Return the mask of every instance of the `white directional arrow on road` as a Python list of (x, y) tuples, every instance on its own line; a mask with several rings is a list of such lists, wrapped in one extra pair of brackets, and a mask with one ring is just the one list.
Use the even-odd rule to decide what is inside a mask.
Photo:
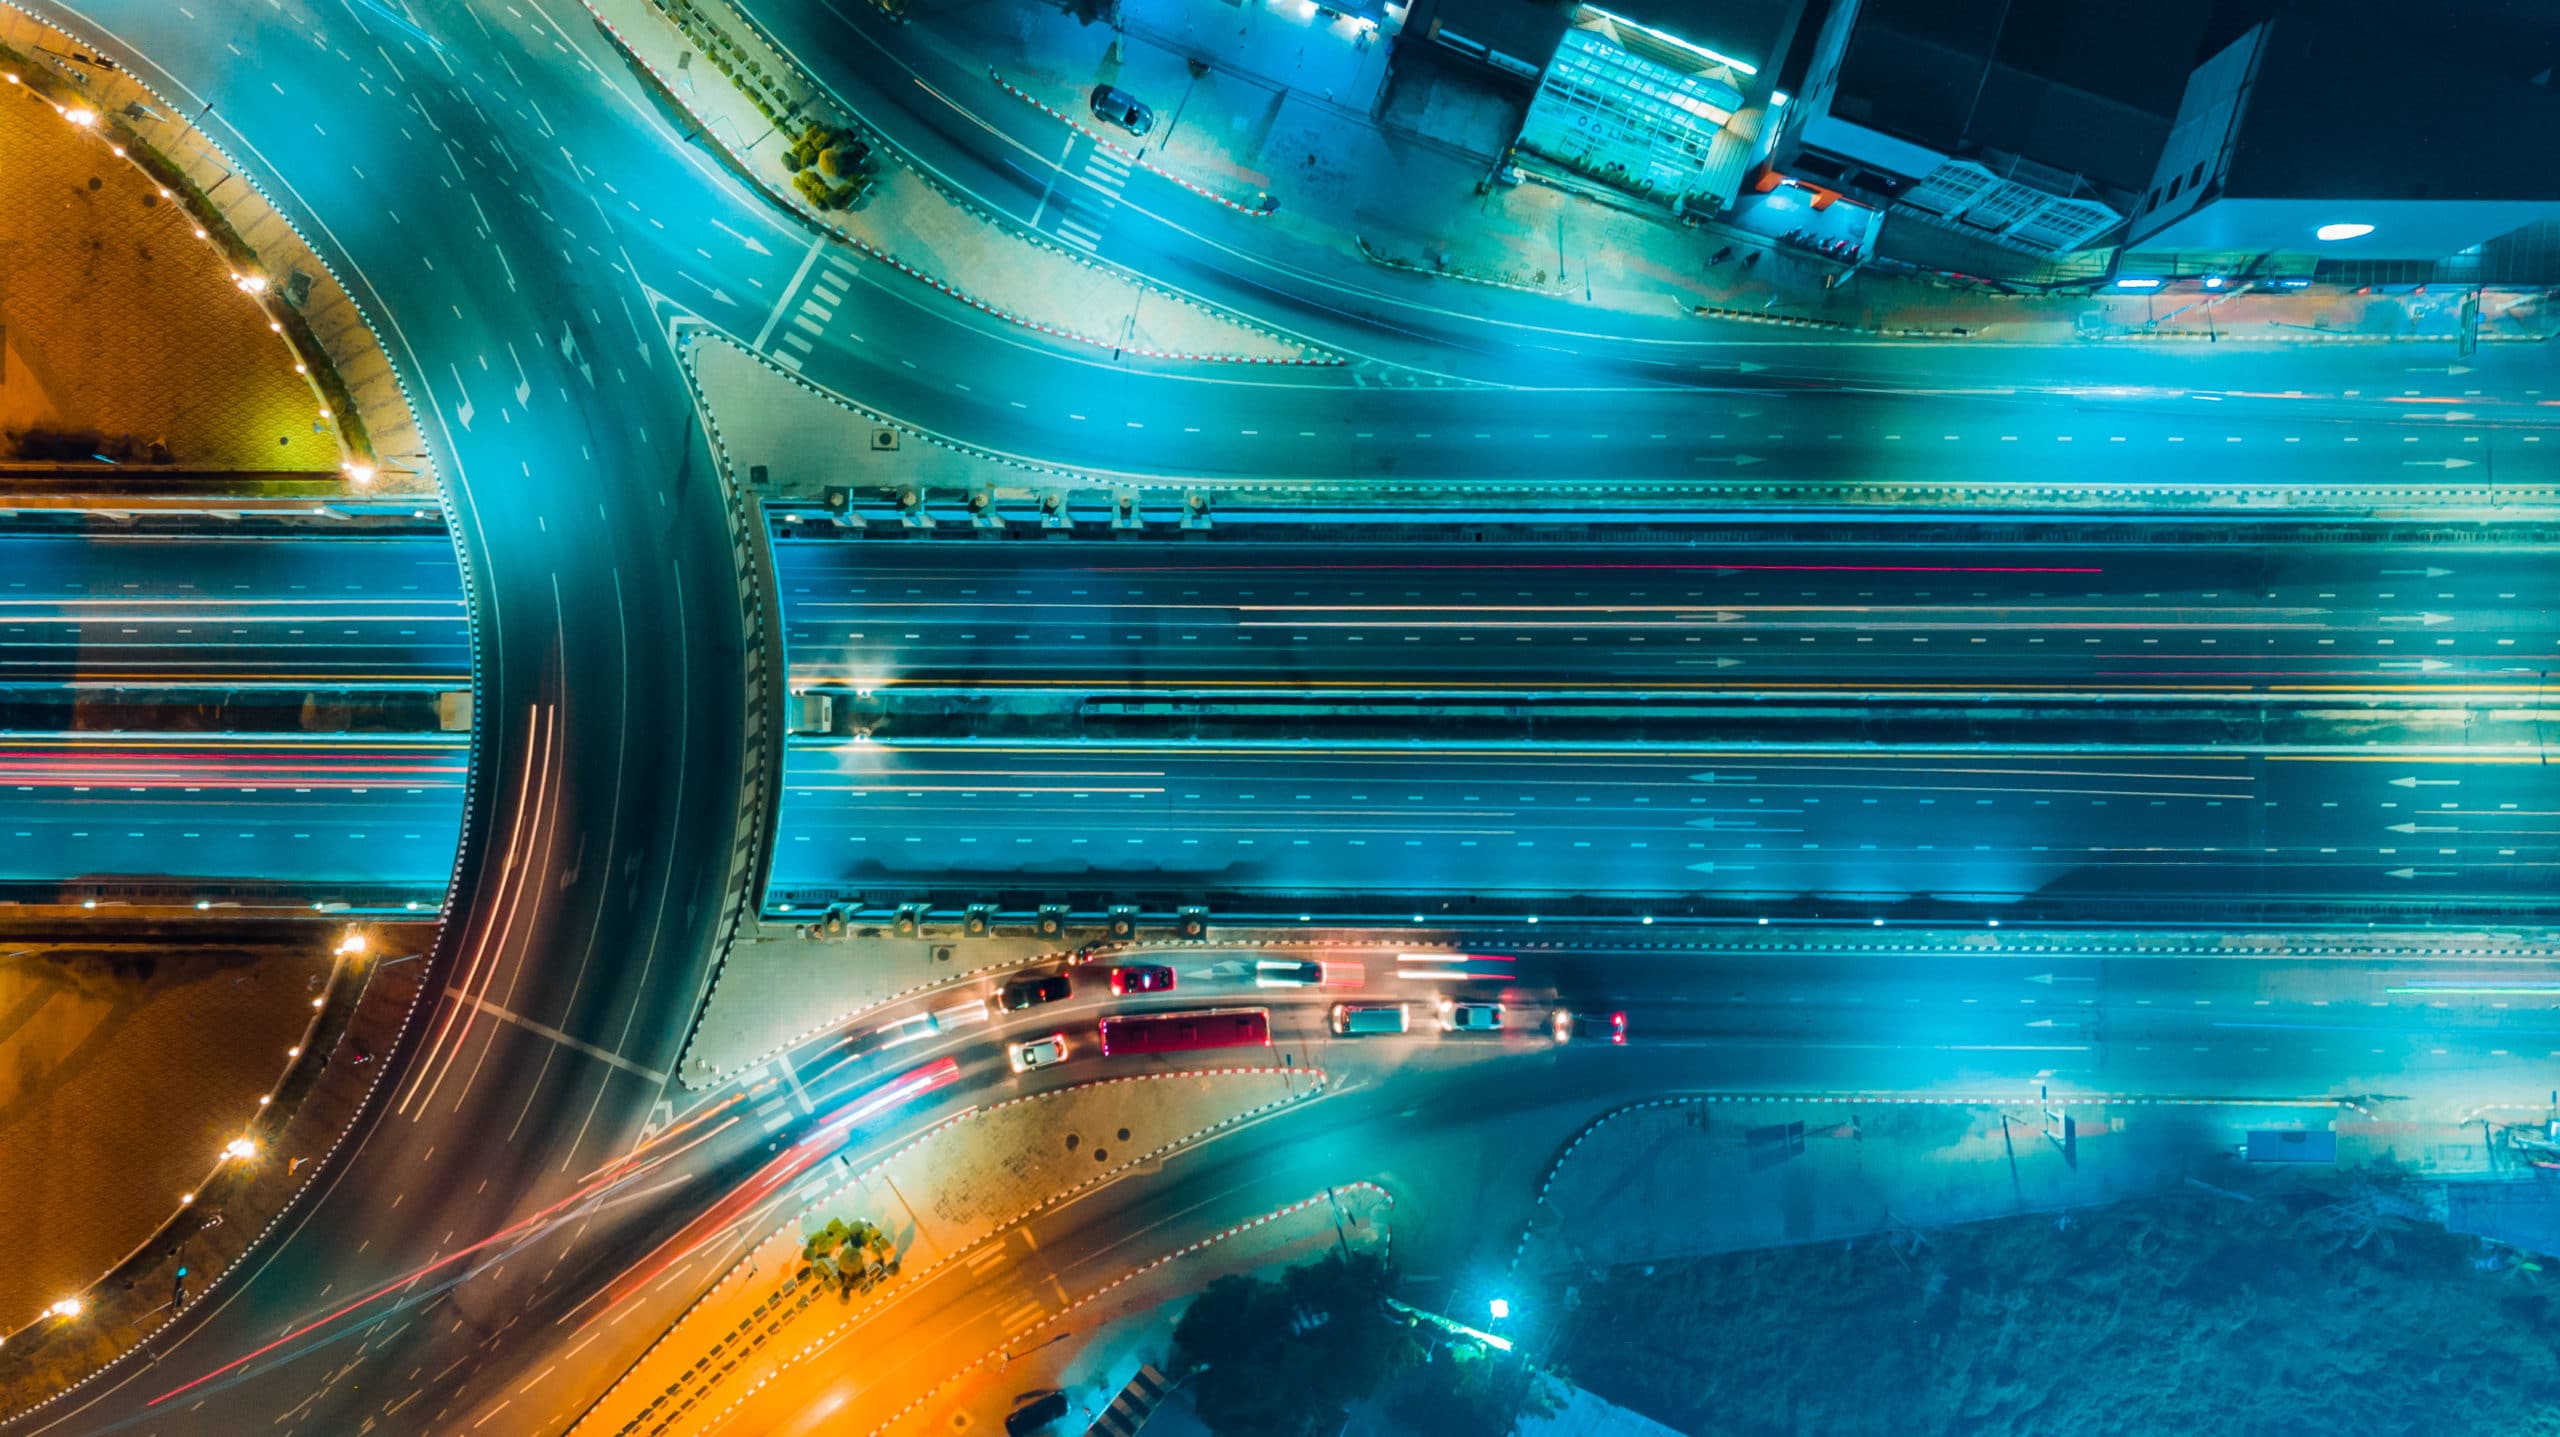
[(2451, 870), (2421, 870), (2413, 868), (2402, 868), (2388, 871), (2386, 876), (2406, 880), (2422, 877), (2438, 878), (2455, 876)]
[(459, 406), (454, 410), (454, 417), (466, 431), (470, 430), (475, 408), (469, 397), (457, 365), (448, 364), (455, 381), (455, 391), (460, 400)]
[(510, 341), (505, 345), (519, 377), (518, 382), (513, 392), (516, 402), (520, 407), (528, 405), (532, 387), (519, 356)]
[(680, 277), (706, 291), (715, 300), (721, 303), (734, 305), (736, 301), (722, 290), (683, 271), (678, 271)]
[(2420, 373), (2441, 373), (2457, 376), (2472, 372), (2472, 367), (2456, 364), (2451, 364), (2444, 366), (2409, 367), (2405, 372)]
[(2383, 577), (2420, 577), (2426, 579), (2434, 579), (2451, 576), (2453, 571), (2443, 568), (2428, 567), (2419, 569), (2392, 569), (2380, 571)]
[(2411, 460), (2403, 461), (2404, 467), (2437, 467), (2447, 470), (2472, 466), (2474, 461), (2467, 459), (2449, 457), (2436, 460)]
[(2431, 627), (2446, 623), (2452, 622), (2452, 616), (2444, 615), (2430, 612), (2413, 615), (2384, 615), (2380, 617), (2380, 622), (2388, 624), (2415, 624), (2425, 627)]
[(1701, 364), (1700, 369), (1708, 371), (1728, 371), (1743, 374), (1748, 374), (1763, 371), (1768, 367), (1759, 363), (1748, 361), (1737, 361), (1729, 364), (1723, 363)]
[(2423, 826), (2412, 821), (2389, 826), (2387, 831), (2407, 835), (2413, 835), (2425, 833), (2452, 833), (2460, 831), (2457, 826)]
[(2057, 983), (2083, 983), (2096, 981), (2094, 977), (2086, 976), (2061, 975), (2047, 973), (2027, 976), (2026, 982), (2049, 985)]
[(717, 228), (737, 239), (749, 250), (760, 255), (770, 255), (771, 251), (762, 243), (756, 239), (714, 218), (711, 223)]
[(2404, 788), (2414, 788), (2424, 786), (2459, 786), (2460, 780), (2431, 780), (2410, 776), (2388, 781), (2390, 786)]
[(1718, 872), (1743, 872), (1752, 871), (1755, 865), (1719, 864), (1711, 861), (1705, 863), (1688, 865), (1689, 871), (1710, 874)]
[(1690, 781), (1711, 784), (1722, 782), (1740, 783), (1757, 782), (1756, 777), (1748, 775), (1717, 774), (1711, 771), (1688, 776)]
[(1730, 456), (1696, 456), (1696, 462), (1705, 463), (1728, 463), (1740, 467), (1764, 462), (1757, 456), (1745, 454)]
[(2381, 668), (2387, 671), (2413, 671), (2430, 673), (2449, 667), (2449, 661), (2433, 659), (2385, 661), (2380, 664)]

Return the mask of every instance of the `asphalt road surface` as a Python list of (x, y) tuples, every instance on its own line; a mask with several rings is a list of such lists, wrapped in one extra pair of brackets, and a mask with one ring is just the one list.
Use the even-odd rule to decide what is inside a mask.
[(0, 652), (12, 685), (154, 686), (215, 688), (468, 687), (471, 659), (460, 571), (449, 539), (433, 535), (255, 538), (112, 537), (0, 533)]
[(1142, 692), (1214, 695), (1436, 693), (1639, 695), (1744, 691), (2028, 693), (2531, 693), (2560, 650), (2560, 549), (2499, 545), (2489, 529), (2480, 545), (2184, 540), (2175, 530), (2113, 534), (2102, 524), (1990, 544), (1965, 531), (1910, 536), (1879, 525), (1864, 543), (1807, 538), (1799, 530), (1722, 520), (1649, 535), (1553, 537), (1449, 510), (1440, 536), (1395, 538), (1346, 519), (1335, 536), (1265, 543), (1225, 521), (1214, 535), (1028, 543), (880, 541), (817, 526), (781, 525), (775, 555), (792, 687), (854, 693)]
[(416, 913), (439, 908), (453, 868), (470, 753), (468, 735), (17, 734), (0, 741), (0, 890), (39, 891), (58, 883), (143, 886), (230, 907), (245, 903)]
[[(384, 1064), (387, 1082), (289, 1220), (139, 1361), (122, 1364), (17, 1430), (371, 1432), (546, 1430), (683, 1304), (675, 1285), (578, 1337), (577, 1305), (683, 1222), (714, 1176), (673, 1168), (606, 1195), (588, 1177), (629, 1151), (661, 1104), (729, 902), (749, 720), (736, 565), (715, 470), (665, 333), (679, 318), (765, 345), (826, 274), (844, 294), (803, 372), (922, 429), (1150, 484), (1504, 480), (1599, 494), (1777, 469), (1876, 487), (1929, 478), (1970, 485), (2353, 483), (2488, 504), (2553, 477), (2534, 357), (2485, 353), (2473, 376), (2407, 375), (2402, 354), (2357, 350), (1818, 352), (1704, 329), (1698, 341), (1578, 339), (1552, 322), (1496, 316), (1447, 356), (1399, 315), (1320, 297), (1306, 307), (1358, 362), (1281, 380), (1127, 364), (1004, 326), (877, 267), (818, 262), (809, 233), (733, 180), (639, 88), (585, 18), (560, 4), (178, 6), (155, 0), (39, 6), (74, 21), (224, 145), (297, 219), (379, 325), (427, 425), (470, 567), (482, 724), (451, 922), (428, 961), (428, 1002)], [(1462, 1080), (1427, 1115), (1446, 1120), (1554, 1087), (1539, 1074), (1507, 1089)], [(394, 1303), (277, 1347), (278, 1334), (416, 1276)], [(936, 143), (898, 113), (873, 117), (916, 146)], [(1841, 372), (1874, 364), (1852, 394)]]

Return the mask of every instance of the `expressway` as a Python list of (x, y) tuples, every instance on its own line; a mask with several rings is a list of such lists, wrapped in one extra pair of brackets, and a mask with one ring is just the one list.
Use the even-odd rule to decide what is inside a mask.
[(439, 908), (454, 862), (470, 755), (466, 734), (14, 733), (0, 739), (0, 789), (10, 796), (0, 823), (0, 893), (43, 900), (62, 892), (170, 898), (230, 909), (248, 905), (306, 910), (316, 902), (336, 911), (424, 913)]
[(1222, 512), (1213, 536), (1027, 543), (871, 541), (820, 525), (778, 525), (775, 562), (792, 687), (896, 698), (909, 693), (1607, 695), (1810, 692), (2338, 694), (2529, 696), (2560, 649), (2560, 583), (2554, 553), (2515, 529), (2469, 531), (2460, 543), (2317, 541), (2302, 533), (2095, 525), (2022, 531), (1991, 544), (1977, 530), (1876, 525), (1833, 538), (1818, 523), (1756, 524), (1736, 516), (1502, 524), (1475, 510), (1295, 526), (1286, 538), (1263, 540), (1258, 528), (1287, 514)]
[(77, 688), (309, 689), (466, 688), (471, 680), (470, 651), (460, 573), (450, 540), (441, 532), (251, 538), (0, 532), (0, 647), (12, 688), (60, 684)]
[(369, 529), (287, 534), (11, 530), (0, 536), (0, 654), (7, 654), (0, 783), (12, 797), (0, 826), (0, 893), (35, 900), (201, 901), (209, 906), (414, 912), (440, 908), (460, 834), (470, 736), (437, 730), (434, 695), (471, 687), (471, 654), (460, 566), (442, 529), (376, 518)]
[[(501, 1431), (575, 1407), (580, 1383), (616, 1369), (687, 1296), (669, 1287), (568, 1358), (551, 1341), (594, 1287), (679, 1226), (710, 1179), (688, 1165), (603, 1201), (585, 1178), (630, 1151), (658, 1110), (724, 925), (750, 890), (733, 872), (755, 730), (725, 497), (666, 331), (683, 319), (749, 342), (804, 303), (818, 253), (806, 231), (739, 184), (639, 88), (581, 13), (554, 0), (440, 6), (319, 0), (216, 9), (142, 0), (44, 1), (218, 139), (297, 218), (380, 327), (427, 425), (470, 571), (481, 724), (452, 915), (427, 965), (429, 999), (382, 1064), (386, 1082), (260, 1255), (130, 1362), (12, 1431)], [(1122, 364), (1034, 339), (874, 269), (856, 271), (806, 373), (922, 428), (1053, 461), (1168, 482), (1504, 478), (1592, 495), (1753, 459), (1885, 485), (1916, 473), (2065, 488), (2081, 462), (2131, 485), (2162, 474), (2422, 489), (2448, 479), (2495, 496), (2549, 481), (2537, 368), (2501, 350), (2460, 383), (2405, 375), (2399, 354), (2004, 350), (1822, 352), (1724, 335), (1627, 354), (1595, 340), (1590, 374), (1553, 333), (1522, 330), (1511, 353), (1433, 362), (1359, 318), (1334, 333), (1384, 351), (1342, 372), (1271, 382)], [(449, 1259), (386, 1316), (268, 1351), (277, 1334)], [(1459, 1081), (1434, 1118), (1515, 1094)], [(1839, 394), (1838, 370), (1873, 363), (1880, 377), (1863, 396)], [(479, 1239), (539, 1220), (538, 1235), (475, 1251)]]
[[(1848, 533), (1727, 518), (1577, 530), (1449, 513), (1436, 534), (1359, 521), (1267, 538), (1259, 512), (1204, 536), (917, 543), (786, 524), (775, 553), (793, 688), (835, 695), (860, 717), (790, 744), (768, 909), (1010, 897), (1207, 902), (1224, 914), (1393, 915), (1400, 894), (1474, 910), (1593, 901), (1698, 911), (1810, 899), (1885, 907), (1915, 900), (1983, 904), (2050, 921), (2210, 915), (2246, 899), (2315, 918), (2324, 904), (2534, 905), (2547, 890), (2560, 805), (2535, 718), (2559, 633), (2547, 550), (2491, 530), (2431, 543), (2102, 524), (1985, 538), (1888, 524)], [(2243, 726), (2199, 743), (2126, 709), (2141, 700), (2211, 712), (2303, 711), (2341, 727), (2310, 743)], [(1949, 746), (1909, 727), (1896, 704), (2014, 706), (2032, 719), (2018, 741)], [(1584, 698), (1602, 714), (1566, 739), (1541, 732), (1527, 705)], [(1739, 712), (1725, 731), (1684, 741), (1665, 699)], [(1249, 727), (1266, 704), (1284, 706), (1287, 737)], [(1822, 703), (1854, 718), (1854, 737), (1833, 736)]]

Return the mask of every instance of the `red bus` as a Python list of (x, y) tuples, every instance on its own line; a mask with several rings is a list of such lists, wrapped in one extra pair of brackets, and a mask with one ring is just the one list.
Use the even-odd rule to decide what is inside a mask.
[(1099, 1021), (1101, 1053), (1165, 1052), (1270, 1045), (1269, 1010), (1254, 1008), (1108, 1016)]

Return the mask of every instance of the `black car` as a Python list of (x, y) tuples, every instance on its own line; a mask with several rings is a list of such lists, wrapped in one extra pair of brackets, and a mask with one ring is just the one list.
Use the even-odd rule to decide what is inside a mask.
[(1005, 1428), (1010, 1437), (1024, 1437), (1046, 1429), (1067, 1415), (1069, 1400), (1065, 1391), (1053, 1390), (1045, 1393), (1024, 1396), (1006, 1418)]
[(1152, 109), (1128, 93), (1107, 84), (1097, 84), (1090, 93), (1090, 106), (1094, 115), (1135, 135), (1145, 135), (1151, 130), (1154, 118)]
[(1045, 976), (1020, 978), (1004, 984), (999, 991), (999, 1003), (1006, 1011), (1018, 1011), (1067, 998), (1072, 994), (1072, 982), (1068, 975), (1059, 973)]

